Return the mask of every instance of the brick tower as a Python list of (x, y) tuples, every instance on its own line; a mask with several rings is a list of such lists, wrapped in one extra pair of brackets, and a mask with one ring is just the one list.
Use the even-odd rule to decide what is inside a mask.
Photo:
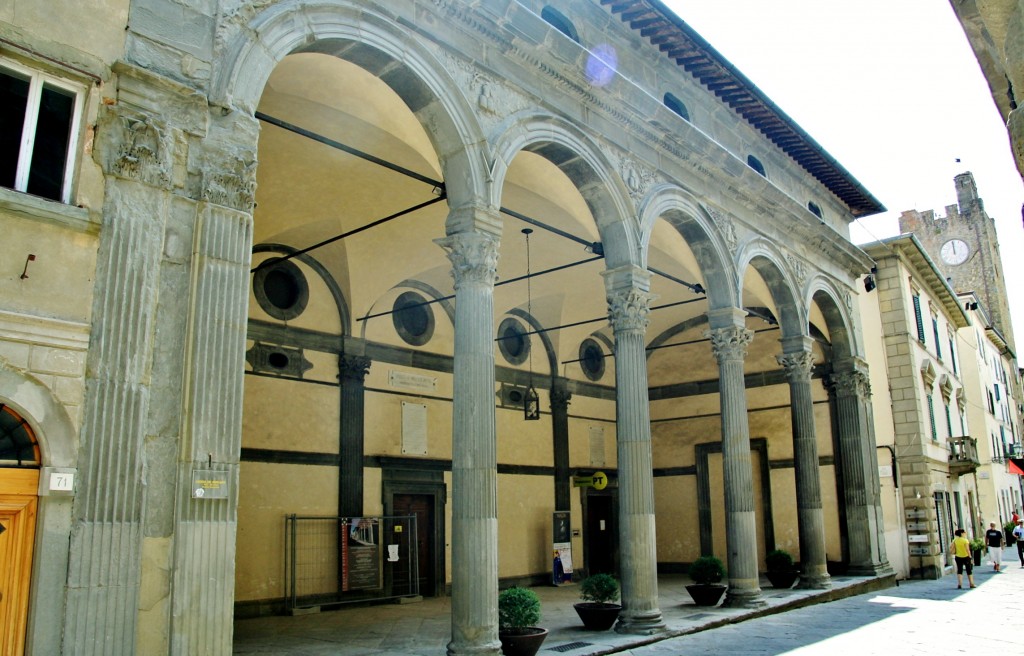
[(994, 220), (986, 213), (972, 173), (966, 172), (954, 177), (958, 204), (946, 206), (946, 217), (936, 217), (933, 209), (922, 212), (915, 210), (904, 211), (898, 220), (901, 233), (913, 232), (956, 292), (976, 292), (990, 312), (994, 325), (1015, 352), (1014, 337), (1004, 276)]

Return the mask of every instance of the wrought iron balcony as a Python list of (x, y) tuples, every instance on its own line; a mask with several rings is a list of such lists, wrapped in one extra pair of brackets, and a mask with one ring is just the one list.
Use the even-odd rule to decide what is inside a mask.
[(949, 468), (950, 474), (959, 475), (976, 471), (980, 465), (977, 447), (977, 441), (973, 438), (966, 436), (956, 437), (948, 439), (949, 457)]

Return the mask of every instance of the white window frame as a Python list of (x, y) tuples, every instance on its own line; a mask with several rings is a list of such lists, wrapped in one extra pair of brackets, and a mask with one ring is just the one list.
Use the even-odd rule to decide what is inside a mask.
[(29, 78), (29, 88), (14, 186), (15, 190), (26, 194), (31, 163), (43, 86), (48, 84), (74, 96), (65, 167), (62, 180), (60, 201), (66, 204), (71, 202), (73, 180), (78, 158), (78, 146), (82, 109), (84, 102), (84, 86), (31, 68), (0, 57), (0, 69)]

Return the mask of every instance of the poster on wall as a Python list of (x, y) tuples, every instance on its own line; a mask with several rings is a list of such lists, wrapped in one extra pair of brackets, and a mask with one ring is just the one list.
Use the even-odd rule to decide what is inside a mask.
[(552, 580), (555, 585), (571, 582), (573, 567), (572, 563), (571, 546), (570, 512), (566, 511), (555, 511), (553, 515), (553, 565)]
[(377, 589), (381, 587), (381, 555), (378, 538), (379, 534), (379, 524), (377, 518), (352, 518), (341, 523), (342, 563), (342, 591), (369, 589)]

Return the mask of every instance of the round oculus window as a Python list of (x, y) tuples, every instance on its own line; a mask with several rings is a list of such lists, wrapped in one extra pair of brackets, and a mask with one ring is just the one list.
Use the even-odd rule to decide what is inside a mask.
[(267, 260), (257, 268), (253, 282), (255, 296), (261, 308), (271, 316), (280, 320), (289, 320), (298, 317), (304, 310), (308, 301), (308, 285), (304, 275), (298, 266), (288, 260)]
[(601, 346), (596, 340), (588, 338), (581, 343), (579, 350), (579, 360), (582, 369), (587, 378), (593, 381), (597, 381), (603, 376), (605, 369), (605, 355)]
[(392, 317), (393, 324), (400, 337), (408, 344), (418, 346), (425, 344), (431, 339), (434, 328), (434, 315), (428, 300), (418, 293), (409, 291), (401, 294), (395, 301), (393, 306)]
[(519, 320), (512, 318), (506, 318), (500, 323), (498, 331), (498, 338), (499, 349), (506, 361), (514, 365), (519, 365), (526, 361), (529, 355), (530, 343), (524, 326)]

